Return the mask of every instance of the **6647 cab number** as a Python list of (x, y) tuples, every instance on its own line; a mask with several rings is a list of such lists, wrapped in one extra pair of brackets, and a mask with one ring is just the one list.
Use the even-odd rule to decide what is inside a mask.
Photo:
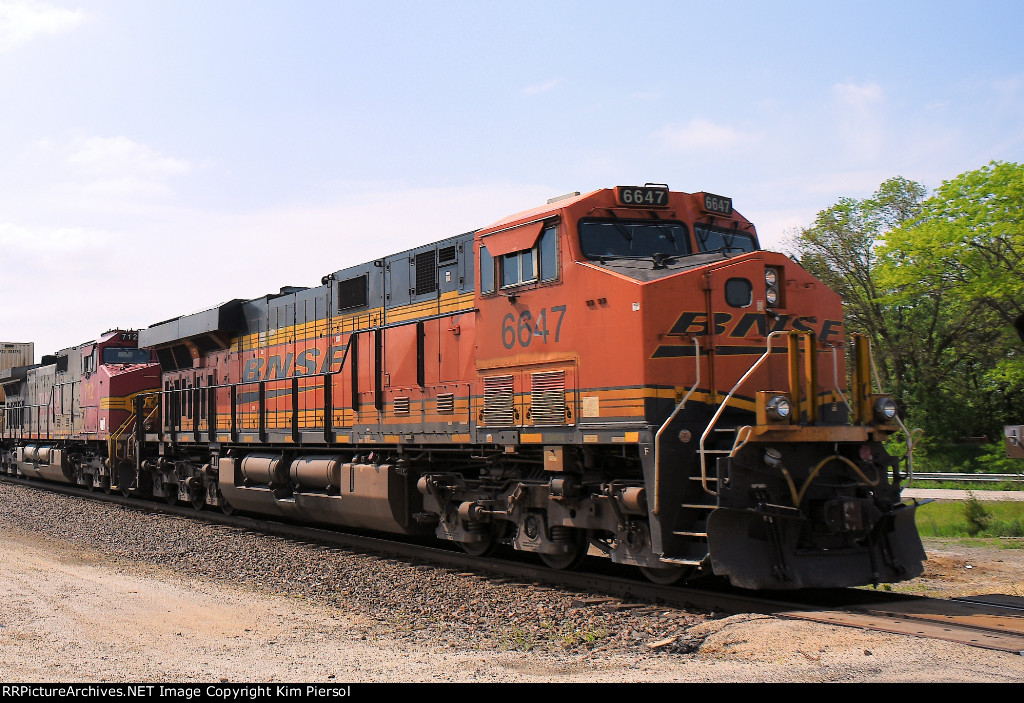
[(559, 341), (561, 328), (566, 310), (566, 305), (560, 305), (549, 308), (542, 308), (536, 315), (527, 308), (517, 314), (509, 313), (503, 317), (501, 333), (503, 346), (507, 349), (513, 349), (517, 344), (525, 349), (535, 342), (545, 344)]
[(661, 185), (656, 186), (646, 185), (644, 186), (617, 186), (616, 191), (617, 202), (621, 205), (637, 207), (667, 207), (669, 203), (669, 186)]

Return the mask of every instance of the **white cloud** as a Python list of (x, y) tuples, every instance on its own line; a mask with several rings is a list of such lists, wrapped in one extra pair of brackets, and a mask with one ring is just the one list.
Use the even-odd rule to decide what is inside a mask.
[(100, 206), (125, 206), (134, 208), (156, 198), (164, 198), (173, 194), (170, 182), (173, 178), (189, 174), (194, 169), (188, 161), (168, 156), (126, 137), (121, 136), (112, 138), (94, 137), (76, 140), (64, 150), (64, 165), (68, 168), (73, 184), (72, 188), (88, 201)]
[(56, 252), (63, 254), (76, 254), (93, 247), (100, 246), (110, 239), (108, 234), (83, 228), (65, 227), (46, 227), (38, 228), (0, 222), (0, 247), (10, 257), (31, 256), (42, 254), (48, 256)]
[(527, 95), (533, 95), (543, 93), (552, 90), (560, 84), (560, 79), (552, 79), (542, 83), (528, 86), (523, 89), (523, 93)]
[(884, 90), (875, 83), (856, 84), (850, 83), (840, 83), (832, 86), (832, 91), (838, 110), (837, 126), (840, 138), (846, 147), (849, 157), (856, 157), (861, 160), (873, 159), (881, 155), (883, 151), (884, 129), (882, 115), (885, 99)]
[(735, 146), (749, 139), (749, 136), (729, 126), (714, 123), (708, 120), (700, 118), (696, 118), (685, 124), (673, 126), (668, 126), (657, 132), (657, 137), (668, 146), (677, 150), (690, 151), (717, 149)]
[(862, 111), (871, 109), (873, 105), (877, 104), (883, 100), (884, 92), (879, 85), (872, 83), (860, 85), (849, 83), (834, 84), (832, 88), (833, 93), (841, 103), (858, 110)]
[(662, 93), (654, 91), (638, 91), (629, 94), (628, 98), (637, 101), (656, 101), (662, 99)]
[(55, 7), (33, 0), (2, 0), (0, 4), (0, 52), (11, 51), (28, 43), (39, 36), (57, 34), (72, 28), (84, 20), (85, 14), (80, 10), (69, 10)]
[(995, 79), (991, 83), (992, 87), (998, 98), (1002, 103), (1011, 103), (1015, 102), (1024, 86), (1024, 78), (1017, 76)]
[(175, 192), (173, 187), (177, 180), (192, 176), (198, 169), (190, 161), (171, 156), (124, 136), (109, 137), (90, 136), (67, 140), (42, 139), (28, 145), (0, 171), (0, 204), (7, 218), (34, 219), (33, 212), (48, 211), (51, 216), (66, 212), (139, 211), (165, 204)]
[(163, 155), (149, 147), (135, 142), (125, 137), (121, 136), (112, 138), (94, 137), (78, 140), (70, 146), (67, 163), (84, 172), (94, 174), (129, 176), (145, 178), (160, 178), (188, 173), (192, 166), (186, 161)]

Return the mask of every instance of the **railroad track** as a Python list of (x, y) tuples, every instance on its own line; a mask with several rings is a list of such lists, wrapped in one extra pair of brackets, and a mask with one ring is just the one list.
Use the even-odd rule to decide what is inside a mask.
[(946, 600), (921, 597), (909, 597), (897, 600), (881, 599), (874, 603), (852, 604), (838, 609), (813, 609), (776, 612), (775, 616), (796, 618), (832, 624), (943, 640), (1024, 655), (1024, 598), (1004, 595), (987, 595)]
[(636, 606), (623, 602), (623, 598), (720, 613), (753, 613), (942, 640), (1024, 655), (1024, 598), (1005, 595), (981, 596), (946, 600), (855, 589), (764, 594), (728, 588), (701, 588), (657, 585), (641, 580), (640, 576), (600, 558), (593, 558), (585, 571), (558, 571), (530, 562), (525, 554), (510, 553), (501, 559), (471, 556), (455, 549), (364, 534), (347, 533), (206, 510), (198, 511), (182, 504), (171, 505), (113, 494), (94, 493), (81, 488), (57, 484), (47, 484), (4, 476), (0, 480), (35, 489), (106, 501), (133, 509), (185, 517), (300, 540), (508, 578), (568, 588), (592, 594), (576, 603), (578, 607), (618, 609)]

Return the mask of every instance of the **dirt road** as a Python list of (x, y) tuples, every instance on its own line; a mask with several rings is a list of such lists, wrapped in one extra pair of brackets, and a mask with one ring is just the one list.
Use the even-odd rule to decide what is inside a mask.
[[(187, 578), (154, 564), (125, 565), (78, 544), (64, 544), (8, 528), (0, 547), (0, 588), (6, 603), (0, 614), (0, 641), (6, 682), (455, 682), (710, 682), (747, 681), (792, 682), (845, 681), (1024, 681), (1024, 657), (946, 643), (759, 616), (739, 616), (703, 621), (685, 634), (697, 647), (687, 654), (661, 652), (650, 641), (631, 654), (581, 653), (540, 653), (497, 647), (489, 641), (431, 639), (427, 623), (395, 623), (378, 613), (368, 613), (266, 592), (258, 587)], [(974, 558), (974, 576), (985, 573), (985, 562)]]

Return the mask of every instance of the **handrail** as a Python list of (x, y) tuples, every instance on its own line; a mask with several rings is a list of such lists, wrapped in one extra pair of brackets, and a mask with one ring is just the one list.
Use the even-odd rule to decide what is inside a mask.
[[(115, 462), (121, 458), (128, 459), (128, 454), (126, 450), (123, 457), (118, 455), (118, 442), (121, 441), (121, 436), (127, 432), (135, 419), (135, 415), (132, 411), (128, 416), (114, 432), (113, 431), (108, 439), (109, 444), (108, 451), (108, 458)], [(127, 447), (127, 440), (123, 442)], [(111, 470), (114, 470), (112, 465)]]
[(698, 338), (694, 338), (696, 374), (694, 384), (655, 434), (655, 470), (654, 493), (654, 505), (653, 514), (658, 515), (660, 507), (660, 493), (659, 495), (661, 461), (660, 440), (663, 432), (677, 415), (685, 406), (687, 401), (699, 385), (701, 380), (700, 361), (700, 346)]
[(845, 395), (841, 390), (838, 378), (838, 362), (837, 353), (839, 346), (834, 344), (832, 348), (833, 357), (834, 385), (836, 390), (850, 414), (852, 414), (853, 410)]
[[(264, 380), (242, 381), (234, 383), (220, 383), (213, 385), (198, 387), (204, 390), (236, 389), (240, 386), (258, 385), (262, 388), (265, 383), (295, 381), (299, 379), (308, 379), (323, 378), (325, 394), (324, 421), (325, 433), (331, 424), (329, 415), (333, 407), (328, 407), (330, 396), (328, 390), (331, 378), (345, 372), (350, 350), (357, 336), (371, 330), (353, 330), (349, 335), (338, 369), (324, 372)], [(158, 399), (147, 420), (162, 406), (162, 398), (173, 393), (180, 393), (190, 389), (165, 389), (161, 388), (146, 392), (140, 392), (139, 396), (154, 396)], [(254, 429), (262, 434), (265, 429), (261, 426), (265, 421), (265, 398), (259, 401), (259, 419), (260, 427), (246, 429)], [(220, 430), (211, 421), (210, 412), (207, 414), (207, 431), (212, 435)], [(234, 433), (239, 429), (233, 420), (227, 432)], [(157, 434), (163, 437), (165, 431), (161, 420)], [(184, 430), (167, 430), (166, 434), (176, 435)], [(406, 323), (395, 323), (395, 327)], [(232, 403), (233, 408), (238, 403)], [(193, 427), (192, 431), (198, 431)]]
[(698, 453), (700, 457), (701, 479), (703, 490), (710, 495), (717, 496), (718, 492), (711, 490), (708, 486), (706, 459), (707, 452), (704, 448), (704, 443), (731, 399), (739, 388), (747, 379), (772, 353), (772, 341), (775, 337), (789, 334), (789, 332), (781, 331), (773, 331), (766, 337), (766, 351), (743, 375), (737, 382), (718, 408), (701, 437), (698, 448)]
[[(924, 428), (908, 429), (896, 412), (894, 419), (906, 437), (907, 450), (905, 456), (907, 470), (905, 475), (908, 482), (913, 480), (913, 453), (916, 443), (915, 436), (920, 436), (924, 434)], [(875, 384), (876, 392), (882, 393), (882, 387), (873, 354), (870, 351), (870, 340), (867, 341), (869, 351), (868, 357), (870, 361), (872, 376)]]

